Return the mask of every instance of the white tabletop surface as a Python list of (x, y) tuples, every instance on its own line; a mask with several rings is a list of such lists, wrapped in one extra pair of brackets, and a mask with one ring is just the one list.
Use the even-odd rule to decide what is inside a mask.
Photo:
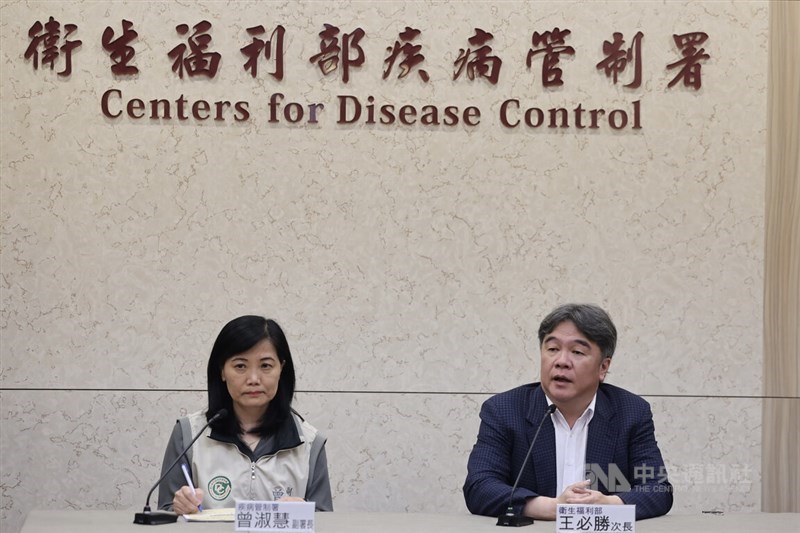
[[(447, 533), (500, 532), (495, 518), (476, 516), (466, 514), (394, 513), (367, 513), (336, 512), (332, 513), (316, 513), (316, 533)], [(189, 523), (181, 521), (171, 524), (156, 526), (147, 526), (132, 524), (136, 510), (124, 511), (46, 511), (34, 510), (28, 516), (20, 533), (108, 533), (142, 532), (156, 530), (165, 533), (194, 533), (227, 532), (233, 530), (233, 523)], [(725, 514), (669, 515), (636, 523), (636, 531), (642, 533), (670, 532), (675, 533), (739, 532), (744, 533), (779, 532), (800, 533), (800, 514), (749, 513), (745, 514)], [(538, 521), (533, 525), (520, 528), (502, 528), (509, 532), (555, 531), (555, 522)]]

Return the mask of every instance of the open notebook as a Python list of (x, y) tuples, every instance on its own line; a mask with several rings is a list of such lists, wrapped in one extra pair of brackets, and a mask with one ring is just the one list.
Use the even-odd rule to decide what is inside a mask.
[(235, 508), (219, 508), (217, 509), (207, 509), (197, 513), (181, 516), (182, 519), (188, 522), (234, 522)]

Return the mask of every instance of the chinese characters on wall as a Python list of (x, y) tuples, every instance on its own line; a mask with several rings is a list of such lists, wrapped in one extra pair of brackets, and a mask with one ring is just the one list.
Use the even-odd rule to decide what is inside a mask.
[[(215, 50), (211, 22), (204, 20), (192, 25), (184, 22), (175, 26), (174, 47), (164, 51), (165, 62), (177, 78), (213, 80), (223, 67), (224, 58), (234, 57), (233, 63), (254, 78), (269, 76), (276, 87), (285, 80), (287, 30), (282, 24), (271, 27), (255, 25), (245, 29), (240, 48), (232, 52)], [(578, 55), (571, 29), (555, 27), (544, 31), (532, 31), (523, 66), (506, 62), (491, 48), (495, 35), (481, 28), (474, 28), (454, 54), (456, 58), (450, 66), (453, 82), (481, 82), (497, 86), (509, 68), (523, 68), (546, 90), (569, 84), (569, 71), (564, 60)], [(376, 104), (373, 95), (364, 100), (352, 95), (339, 95), (337, 123), (395, 124), (433, 126), (476, 125), (480, 124), (480, 110), (475, 105), (461, 109), (455, 106)], [(190, 102), (185, 98), (145, 100), (125, 98), (119, 89), (110, 89), (103, 94), (101, 109), (106, 117), (212, 120), (221, 121), (230, 116), (236, 121), (248, 120), (251, 115), (247, 101)], [(639, 100), (632, 103), (631, 117), (626, 110), (583, 109), (580, 104), (572, 109), (523, 108), (518, 99), (510, 98), (501, 104), (500, 122), (506, 127), (514, 128), (524, 123), (526, 127), (597, 129), (605, 120), (612, 129), (641, 128), (641, 105)], [(49, 68), (62, 77), (73, 76), (73, 66), (83, 48), (83, 41), (77, 38), (78, 26), (72, 23), (62, 23), (51, 16), (46, 22), (35, 21), (29, 28), (24, 58), (36, 70)], [(368, 78), (356, 76), (364, 67), (366, 59), (363, 43), (372, 37), (361, 27), (345, 31), (327, 22), (317, 36), (318, 51), (306, 59), (323, 77), (338, 76), (343, 85)], [(597, 74), (626, 89), (641, 89), (644, 73), (644, 34), (640, 31), (630, 36), (614, 31), (602, 44), (602, 53), (595, 65)], [(423, 30), (406, 26), (397, 36), (386, 40), (380, 79), (401, 81), (414, 78), (423, 84), (434, 83), (426, 67), (430, 64), (422, 42)], [(702, 87), (702, 66), (711, 57), (704, 47), (709, 37), (704, 31), (671, 35), (676, 58), (663, 67), (673, 75), (666, 88), (671, 89), (678, 85), (695, 92)], [(136, 64), (136, 46), (139, 35), (134, 22), (122, 19), (118, 27), (106, 26), (100, 38), (101, 49), (108, 55), (110, 73), (117, 79), (136, 75), (141, 71)], [(279, 110), (285, 95), (278, 92), (269, 95), (269, 123), (317, 123), (323, 113), (325, 103), (286, 102)]]

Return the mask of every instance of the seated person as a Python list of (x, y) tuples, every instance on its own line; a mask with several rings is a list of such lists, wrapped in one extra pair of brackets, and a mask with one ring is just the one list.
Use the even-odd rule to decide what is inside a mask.
[(176, 465), (162, 483), (159, 492), (159, 508), (182, 514), (196, 513), (200, 504), (204, 508), (235, 507), (235, 500), (288, 501), (314, 501), (317, 511), (333, 511), (325, 448), (326, 438), (291, 409), (295, 385), (295, 372), (289, 347), (283, 331), (275, 321), (256, 316), (242, 316), (231, 321), (222, 328), (214, 344), (208, 363), (208, 408), (178, 420), (169, 441), (162, 465), (164, 470), (176, 459), (184, 447), (212, 416), (224, 408), (229, 414), (215, 421), (195, 443), (183, 459), (189, 467), (196, 494), (187, 484), (180, 466)]
[[(636, 520), (667, 514), (673, 503), (672, 487), (667, 478), (663, 460), (655, 438), (652, 414), (649, 404), (640, 397), (618, 387), (603, 383), (610, 366), (616, 345), (616, 329), (606, 312), (593, 305), (566, 304), (556, 308), (542, 322), (539, 329), (541, 383), (527, 384), (496, 395), (486, 401), (481, 408), (479, 434), (468, 461), (468, 473), (463, 490), (468, 509), (475, 514), (498, 516), (506, 512), (514, 483), (538, 426), (542, 423), (539, 435), (510, 503), (515, 513), (540, 519), (555, 520), (557, 504), (636, 504)], [(549, 405), (555, 405), (556, 410), (547, 416)]]

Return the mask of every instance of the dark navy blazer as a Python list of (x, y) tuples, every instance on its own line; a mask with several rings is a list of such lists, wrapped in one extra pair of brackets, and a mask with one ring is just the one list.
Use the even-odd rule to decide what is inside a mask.
[[(649, 404), (642, 398), (618, 387), (601, 383), (597, 392), (594, 415), (588, 426), (586, 464), (597, 465), (605, 474), (599, 476), (597, 489), (606, 494), (616, 494), (627, 504), (636, 504), (636, 520), (667, 514), (673, 503), (672, 487), (666, 478), (663, 460), (655, 439), (653, 419)], [(512, 486), (519, 472), (537, 427), (545, 415), (548, 405), (541, 383), (532, 383), (496, 395), (484, 402), (480, 414), (481, 422), (477, 441), (469, 457), (467, 478), (463, 490), (468, 509), (474, 514), (498, 516), (507, 510)], [(514, 495), (513, 508), (519, 513), (528, 499), (539, 495), (555, 497), (557, 480), (555, 431), (551, 418), (547, 416)], [(630, 484), (630, 490), (611, 483), (611, 492), (603, 481), (609, 474), (611, 464), (611, 480), (619, 479), (619, 471)]]

